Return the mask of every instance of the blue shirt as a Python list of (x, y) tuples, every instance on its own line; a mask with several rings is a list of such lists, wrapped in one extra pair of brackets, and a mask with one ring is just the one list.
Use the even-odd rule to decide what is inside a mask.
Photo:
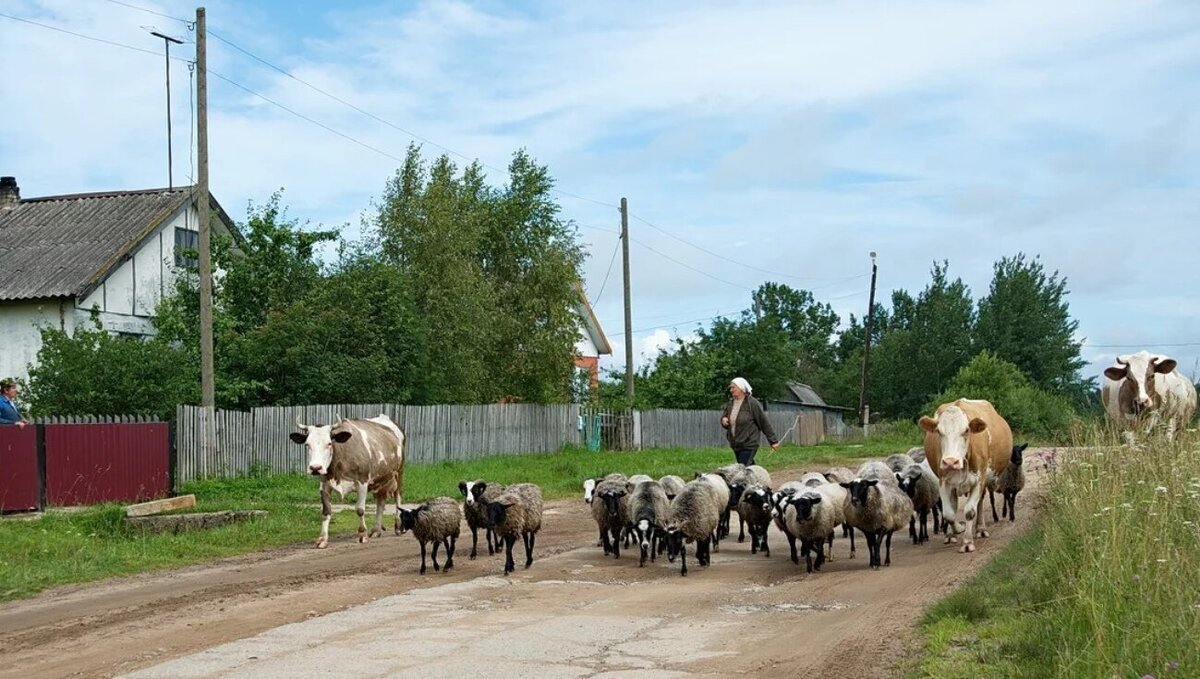
[(5, 396), (0, 396), (0, 425), (7, 424), (15, 424), (23, 420), (14, 403)]

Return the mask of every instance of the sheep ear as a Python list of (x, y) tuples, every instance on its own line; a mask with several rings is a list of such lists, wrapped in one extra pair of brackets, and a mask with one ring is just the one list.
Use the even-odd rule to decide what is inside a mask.
[(481, 493), (485, 492), (487, 488), (487, 482), (479, 481), (474, 484), (474, 488), (478, 488), (478, 492)]
[(465, 481), (461, 481), (458, 485), (460, 492), (465, 496), (467, 493), (467, 487)]
[(877, 479), (871, 479), (869, 480), (865, 480), (864, 479), (863, 484), (869, 486), (875, 486), (879, 483)]
[(1025, 443), (1018, 446), (1016, 446), (1016, 452), (1022, 452), (1027, 448), (1029, 444)]
[(898, 483), (903, 481), (903, 475), (899, 473), (895, 473), (895, 476)]
[(818, 504), (823, 501), (822, 500), (821, 496), (817, 495), (819, 496), (814, 496), (810, 498), (811, 502), (814, 504)]
[(922, 416), (918, 422), (919, 426), (925, 431), (929, 433), (936, 433), (938, 423), (936, 419), (928, 416)]
[(851, 488), (853, 484), (848, 482), (842, 482), (837, 485), (839, 485), (844, 488), (849, 489)]

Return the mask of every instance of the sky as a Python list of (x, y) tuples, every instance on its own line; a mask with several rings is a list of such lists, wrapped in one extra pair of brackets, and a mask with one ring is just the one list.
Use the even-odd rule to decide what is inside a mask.
[[(1192, 377), (1200, 357), (1200, 269), (1195, 264), (1200, 185), (1200, 3), (1092, 0), (1086, 3), (1004, 2), (399, 2), (219, 1), (208, 3), (211, 191), (236, 220), (280, 188), (291, 217), (356, 235), (411, 142), (422, 143), (428, 157), (447, 152), (460, 165), (478, 158), (498, 185), (513, 151), (523, 147), (556, 177), (563, 217), (575, 221), (588, 253), (584, 283), (615, 352), (601, 367), (624, 367), (624, 339), (617, 203), (629, 199), (635, 363), (718, 316), (748, 308), (752, 289), (768, 280), (808, 289), (845, 318), (866, 312), (871, 250), (878, 253), (880, 300), (899, 287), (916, 293), (928, 282), (933, 261), (946, 260), (978, 297), (986, 294), (994, 260), (1023, 251), (1066, 277), (1089, 376), (1098, 374), (1116, 355), (1144, 349), (1169, 355)], [(107, 0), (0, 0), (0, 164), (0, 174), (16, 176), (24, 196), (164, 186), (167, 178), (163, 43), (150, 29), (177, 36), (171, 75), (175, 184), (190, 183), (192, 110), (188, 67), (196, 35), (186, 23)], [(121, 0), (171, 17), (194, 18), (196, 6), (173, 1)], [(147, 50), (139, 52), (70, 35), (63, 30)]]

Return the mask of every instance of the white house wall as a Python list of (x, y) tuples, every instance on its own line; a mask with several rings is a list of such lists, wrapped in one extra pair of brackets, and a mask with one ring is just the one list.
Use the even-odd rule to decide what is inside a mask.
[(0, 336), (5, 344), (0, 352), (0, 377), (14, 377), (24, 379), (28, 377), (27, 366), (35, 361), (41, 345), (40, 328), (45, 326), (56, 327), (73, 331), (75, 320), (70, 302), (64, 299), (21, 302), (7, 302), (0, 305)]
[(575, 354), (581, 357), (592, 358), (598, 357), (599, 353), (596, 346), (584, 330), (582, 339), (578, 340), (575, 345)]

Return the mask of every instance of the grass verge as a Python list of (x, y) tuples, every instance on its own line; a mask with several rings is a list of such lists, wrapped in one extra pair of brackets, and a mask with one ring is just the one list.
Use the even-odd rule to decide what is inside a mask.
[(995, 677), (1027, 678), (1200, 677), (1200, 592), (1196, 585), (1196, 565), (1200, 556), (1200, 452), (1196, 436), (1170, 443), (1155, 440), (1134, 451), (1118, 447), (1109, 431), (1087, 433), (1080, 442), (1088, 448), (1056, 463), (1037, 525), (985, 567), (975, 579), (927, 611), (923, 625), (924, 652), (909, 671), (910, 677)]
[[(205, 531), (176, 535), (148, 535), (126, 526), (122, 505), (103, 505), (75, 511), (52, 510), (36, 520), (0, 519), (0, 602), (30, 596), (49, 587), (191, 564), (314, 539), (319, 527), (317, 482), (301, 474), (212, 480), (190, 483), (180, 492), (196, 494), (198, 512), (232, 509), (262, 509), (270, 512), (265, 518)], [(640, 451), (591, 453), (582, 449), (567, 449), (556, 454), (488, 457), (466, 462), (449, 462), (410, 466), (406, 471), (405, 503), (411, 503), (441, 495), (456, 497), (459, 480), (481, 478), (500, 483), (533, 482), (541, 486), (548, 500), (581, 495), (581, 479), (616, 471), (660, 476), (671, 472), (689, 478), (696, 472), (734, 461), (728, 449), (657, 449)], [(777, 451), (762, 448), (756, 462), (772, 471), (807, 464), (823, 465), (860, 457), (877, 456), (905, 450), (911, 437), (895, 436), (857, 444), (825, 444), (809, 447), (786, 446)], [(331, 535), (355, 533), (358, 521), (353, 512), (338, 512), (331, 523)]]

